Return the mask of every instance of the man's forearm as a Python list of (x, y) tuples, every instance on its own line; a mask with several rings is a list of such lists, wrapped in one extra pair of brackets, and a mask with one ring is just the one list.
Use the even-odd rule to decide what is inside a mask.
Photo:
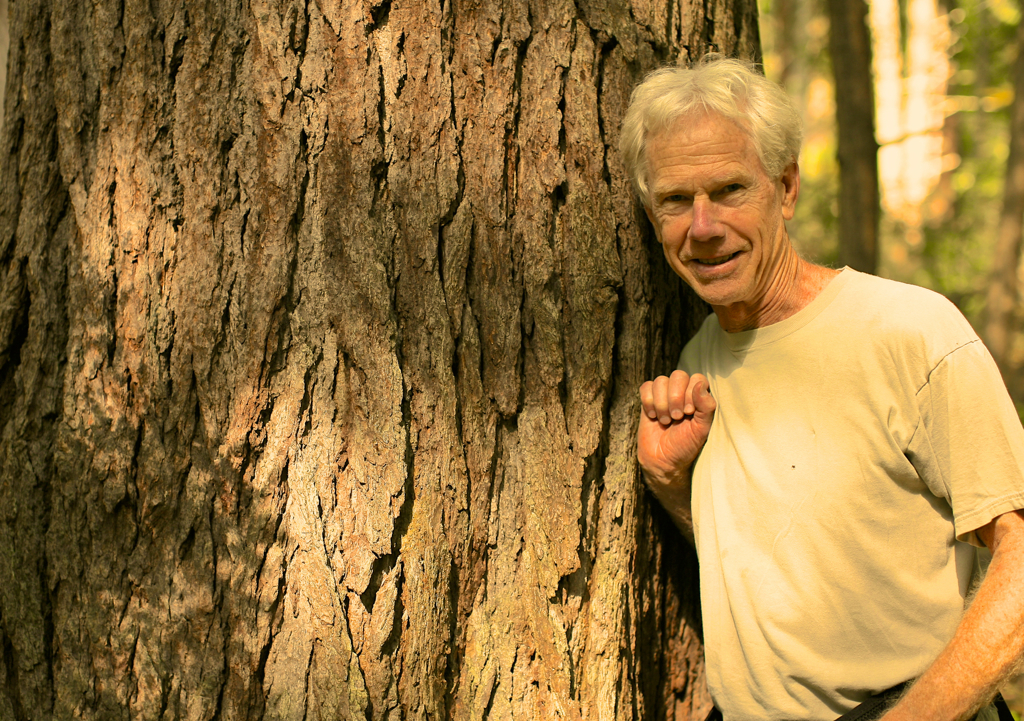
[(1024, 551), (1024, 516), (1014, 512), (996, 519), (1005, 526), (993, 550), (993, 559), (986, 576), (951, 641), (935, 661), (912, 687), (896, 707), (883, 717), (883, 721), (961, 721), (969, 718), (988, 703), (1001, 685), (1019, 666), (1024, 649)]
[(661, 376), (640, 386), (641, 409), (637, 437), (637, 456), (646, 484), (666, 509), (684, 535), (693, 542), (691, 507), (692, 468), (709, 435), (717, 405), (709, 390), (710, 384), (706, 377), (698, 373), (690, 375), (680, 369), (667, 376)]
[(692, 483), (692, 468), (685, 470), (680, 477), (668, 482), (663, 479), (653, 478), (647, 471), (643, 471), (646, 484), (670, 516), (675, 524), (692, 545), (694, 538), (692, 523), (691, 497)]

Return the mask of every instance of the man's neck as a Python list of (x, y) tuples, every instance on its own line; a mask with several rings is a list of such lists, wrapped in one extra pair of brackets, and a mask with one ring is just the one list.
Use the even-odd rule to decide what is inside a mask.
[(727, 332), (734, 333), (763, 327), (783, 321), (806, 307), (824, 290), (839, 271), (814, 264), (799, 257), (793, 248), (787, 244), (784, 256), (780, 260), (779, 270), (774, 275), (760, 302), (756, 304), (736, 304), (728, 306), (713, 306), (721, 327)]

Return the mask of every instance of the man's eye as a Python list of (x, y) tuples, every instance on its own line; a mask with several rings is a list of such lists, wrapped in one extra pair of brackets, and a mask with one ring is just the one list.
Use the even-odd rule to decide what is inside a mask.
[(741, 183), (732, 183), (721, 187), (710, 194), (713, 200), (721, 200), (726, 198), (732, 194), (742, 190), (746, 187)]

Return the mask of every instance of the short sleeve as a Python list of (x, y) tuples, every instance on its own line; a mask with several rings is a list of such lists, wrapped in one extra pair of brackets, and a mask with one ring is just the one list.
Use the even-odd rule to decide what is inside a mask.
[(975, 531), (1003, 513), (1024, 507), (1024, 430), (995, 363), (982, 341), (974, 340), (955, 349), (938, 362), (917, 394), (920, 422), (910, 442), (907, 455), (932, 493), (947, 500), (952, 508), (956, 539), (981, 546)]

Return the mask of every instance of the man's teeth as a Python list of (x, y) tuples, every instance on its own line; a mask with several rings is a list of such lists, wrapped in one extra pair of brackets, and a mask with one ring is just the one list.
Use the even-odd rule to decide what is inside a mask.
[(726, 256), (722, 256), (717, 258), (707, 259), (696, 259), (697, 262), (704, 265), (718, 265), (726, 262), (734, 257), (735, 253)]

